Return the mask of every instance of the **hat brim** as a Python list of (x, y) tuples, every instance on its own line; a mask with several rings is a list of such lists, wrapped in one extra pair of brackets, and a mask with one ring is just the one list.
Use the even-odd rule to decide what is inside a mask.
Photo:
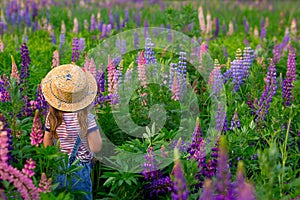
[(56, 97), (55, 97), (51, 91), (51, 83), (53, 79), (53, 75), (50, 71), (42, 81), (41, 86), (42, 90), (42, 94), (43, 94), (45, 99), (48, 103), (48, 104), (57, 109), (63, 111), (70, 112), (74, 112), (82, 109), (90, 105), (94, 100), (97, 94), (97, 83), (93, 75), (87, 71), (85, 72), (87, 77), (88, 87), (88, 91), (84, 98), (80, 101), (74, 102), (69, 103), (62, 101)]

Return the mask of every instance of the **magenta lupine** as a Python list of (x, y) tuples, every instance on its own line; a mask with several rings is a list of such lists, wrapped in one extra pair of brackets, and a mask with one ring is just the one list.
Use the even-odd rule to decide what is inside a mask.
[(59, 66), (60, 65), (59, 54), (58, 50), (55, 50), (53, 53), (52, 63), (51, 67), (53, 68)]
[(20, 49), (22, 61), (21, 68), (20, 78), (21, 83), (25, 83), (26, 84), (30, 75), (29, 72), (29, 66), (31, 62), (29, 54), (28, 48), (26, 44), (27, 43), (23, 43)]
[(36, 169), (35, 162), (31, 157), (29, 160), (26, 160), (26, 165), (25, 163), (23, 170), (22, 168), (22, 173), (28, 177), (29, 178), (33, 177), (35, 173), (34, 171), (35, 167)]
[(286, 76), (284, 80), (283, 81), (282, 88), (282, 92), (283, 104), (287, 106), (290, 106), (292, 97), (291, 91), (293, 88), (293, 82), (296, 81), (296, 51), (291, 45), (290, 47), (288, 56), (287, 67)]
[(171, 99), (176, 100), (174, 101), (179, 101), (180, 97), (180, 86), (179, 81), (176, 74), (175, 75), (173, 80), (172, 89), (172, 95)]
[(141, 86), (142, 84), (143, 88), (146, 88), (147, 86), (146, 68), (146, 60), (144, 56), (144, 51), (143, 51), (139, 54), (138, 59), (138, 80), (141, 81)]
[(38, 191), (44, 193), (51, 192), (52, 178), (48, 178), (48, 180), (45, 173), (42, 173), (41, 178), (39, 184), (39, 186)]
[(26, 200), (37, 199), (39, 199), (39, 194), (38, 190), (33, 183), (32, 180), (25, 175), (20, 171), (10, 165), (7, 164), (8, 156), (7, 157), (8, 151), (8, 140), (7, 131), (3, 130), (3, 125), (2, 127), (3, 122), (0, 122), (0, 126), (2, 129), (0, 132), (0, 178), (9, 182), (13, 184), (19, 192), (22, 198)]
[(38, 147), (42, 142), (43, 140), (43, 129), (40, 117), (39, 112), (40, 111), (36, 110), (33, 122), (31, 134), (30, 135), (31, 145), (34, 146)]
[(277, 87), (276, 76), (276, 67), (272, 59), (270, 59), (270, 63), (268, 69), (268, 71), (266, 77), (266, 81), (265, 88), (261, 96), (256, 113), (257, 117), (257, 120), (265, 120), (267, 114), (274, 95), (276, 94)]
[(172, 175), (174, 176), (173, 186), (173, 190), (171, 194), (171, 196), (172, 200), (187, 200), (189, 196), (189, 192), (187, 188), (186, 181), (183, 171), (179, 156), (179, 152), (177, 148), (174, 149), (175, 160), (175, 164), (172, 171)]
[(17, 66), (13, 57), (14, 56), (11, 56), (12, 64), (12, 68), (10, 77), (13, 78), (15, 78), (16, 79), (18, 84), (20, 84), (20, 78), (18, 72)]
[(80, 57), (79, 47), (79, 43), (78, 38), (73, 38), (72, 47), (72, 60), (70, 61), (74, 62), (78, 61), (78, 60)]
[(208, 46), (204, 41), (201, 45), (200, 50), (199, 61), (201, 65), (202, 63), (203, 55), (207, 53), (208, 53)]

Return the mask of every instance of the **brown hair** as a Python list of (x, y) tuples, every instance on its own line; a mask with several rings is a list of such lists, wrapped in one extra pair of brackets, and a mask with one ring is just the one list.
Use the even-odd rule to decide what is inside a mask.
[[(50, 125), (50, 134), (57, 139), (58, 139), (58, 136), (56, 131), (58, 127), (62, 124), (63, 120), (63, 115), (64, 111), (59, 110), (51, 106), (50, 106), (49, 110), (49, 114), (48, 118)], [(87, 107), (79, 111), (78, 112), (77, 114), (78, 122), (81, 128), (82, 132), (82, 137), (85, 137), (87, 133), (88, 125), (88, 115), (90, 106)]]

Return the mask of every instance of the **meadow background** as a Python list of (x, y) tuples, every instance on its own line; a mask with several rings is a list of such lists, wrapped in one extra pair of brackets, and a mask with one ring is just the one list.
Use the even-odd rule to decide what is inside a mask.
[[(0, 128), (1, 132), (0, 145), (0, 194), (3, 199), (70, 199), (83, 193), (67, 187), (62, 190), (56, 190), (56, 175), (62, 172), (72, 178), (72, 172), (79, 169), (77, 165), (67, 166), (68, 158), (60, 152), (57, 146), (43, 148), (42, 141), (47, 105), (41, 93), (39, 84), (52, 67), (73, 62), (90, 71), (97, 78), (98, 92), (95, 104), (95, 111), (104, 141), (103, 154), (105, 154), (105, 142), (109, 140), (115, 145), (115, 155), (108, 158), (98, 155), (94, 161), (92, 174), (94, 199), (300, 199), (300, 134), (299, 109), (300, 95), (299, 64), (300, 37), (299, 28), (300, 2), (294, 1), (152, 1), (132, 0), (97, 1), (89, 0), (45, 0), (41, 1), (29, 0), (2, 0), (0, 4), (1, 9), (0, 30)], [(194, 67), (189, 61), (189, 55), (182, 51), (175, 54), (166, 49), (159, 49), (146, 34), (133, 35), (132, 44), (117, 40), (114, 48), (120, 51), (121, 57), (112, 57), (102, 66), (90, 57), (89, 51), (118, 33), (137, 28), (147, 29), (151, 27), (160, 27), (181, 32), (200, 44), (195, 51), (198, 65)], [(134, 137), (118, 127), (113, 115), (114, 108), (121, 103), (119, 97), (123, 94), (117, 90), (119, 86), (127, 88), (135, 74), (140, 85), (129, 100), (129, 113), (133, 122), (144, 129), (139, 137)], [(192, 131), (184, 138), (175, 138), (181, 126), (182, 104), (188, 84), (197, 96), (197, 119), (185, 123)], [(161, 130), (156, 129), (149, 117), (151, 106), (162, 103), (166, 112), (166, 122)], [(124, 151), (138, 153), (143, 156), (136, 158), (136, 163), (143, 163), (135, 168), (127, 164), (128, 158)], [(161, 84), (147, 84), (148, 70), (164, 78)], [(206, 137), (214, 133), (220, 135), (211, 148), (205, 147)], [(212, 69), (207, 82), (201, 73), (201, 66), (208, 66)], [(118, 167), (102, 164), (105, 158)], [(175, 162), (164, 166), (166, 158)], [(129, 45), (134, 46), (134, 51), (126, 52)], [(215, 100), (217, 104), (216, 113), (212, 113)], [(159, 63), (168, 66), (166, 72)], [(226, 98), (226, 102), (219, 100), (221, 96)], [(174, 43), (171, 35), (167, 40)], [(212, 120), (215, 127), (209, 127)]]

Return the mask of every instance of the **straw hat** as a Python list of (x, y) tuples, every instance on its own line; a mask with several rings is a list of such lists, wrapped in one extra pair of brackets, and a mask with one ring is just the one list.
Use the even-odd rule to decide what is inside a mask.
[(80, 110), (86, 107), (92, 103), (97, 93), (97, 84), (95, 78), (89, 72), (85, 72), (82, 68), (73, 64), (68, 64), (64, 65), (61, 65), (52, 69), (46, 76), (42, 81), (42, 92), (46, 100), (50, 105), (59, 110), (71, 112)]

